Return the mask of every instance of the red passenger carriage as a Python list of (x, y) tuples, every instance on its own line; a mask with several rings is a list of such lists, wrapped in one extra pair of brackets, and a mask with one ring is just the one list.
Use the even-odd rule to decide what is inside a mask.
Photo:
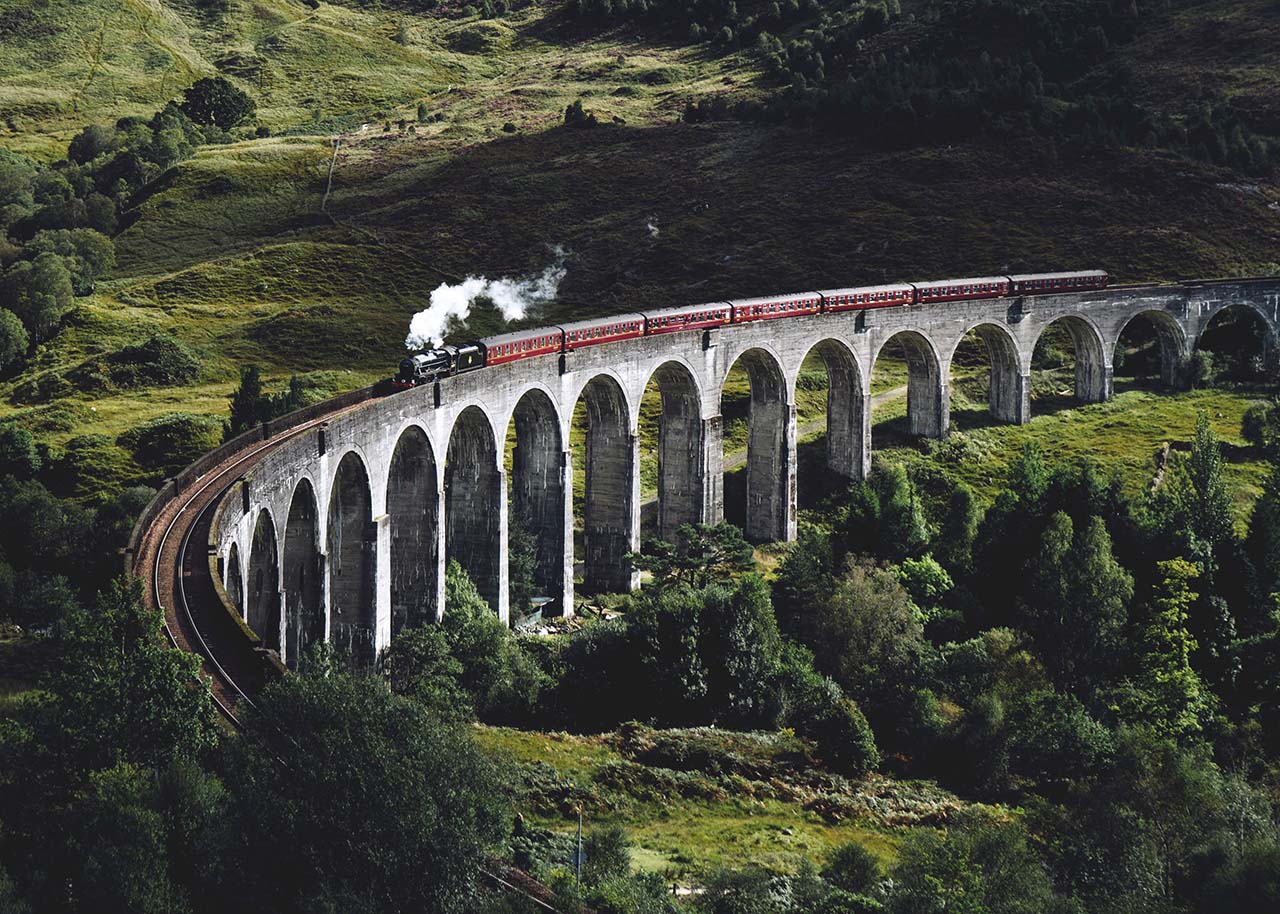
[(915, 288), (910, 283), (842, 289), (826, 290), (819, 293), (823, 301), (823, 312), (832, 312), (907, 305), (913, 303)]
[(485, 365), (489, 366), (541, 355), (556, 354), (561, 351), (563, 334), (559, 328), (547, 328), (543, 327), (493, 336), (479, 341), (485, 347), (486, 359)]
[(732, 322), (735, 324), (753, 321), (799, 316), (821, 313), (821, 297), (816, 291), (792, 295), (759, 297), (735, 300), (729, 303), (732, 307)]
[(563, 324), (558, 329), (563, 332), (563, 346), (565, 352), (584, 347), (618, 341), (644, 336), (645, 318), (643, 314), (630, 313)]
[(992, 277), (976, 277), (915, 283), (917, 304), (957, 300), (994, 298), (1007, 295), (1010, 287), (1009, 276), (994, 276)]
[(646, 326), (646, 335), (718, 327), (730, 323), (731, 307), (727, 301), (697, 305), (671, 308), (645, 312)]
[(1011, 294), (1017, 295), (1038, 294), (1046, 294), (1101, 289), (1105, 288), (1108, 282), (1108, 275), (1105, 271), (1094, 270), (1037, 274), (1019, 274), (1008, 277), (1012, 283)]

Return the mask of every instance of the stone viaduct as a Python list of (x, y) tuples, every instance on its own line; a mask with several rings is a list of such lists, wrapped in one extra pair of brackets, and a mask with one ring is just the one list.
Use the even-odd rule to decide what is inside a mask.
[[(224, 495), (215, 515), (211, 543), (228, 597), (249, 624), (290, 666), (309, 642), (327, 638), (355, 664), (365, 665), (402, 629), (441, 617), (446, 561), (457, 559), (501, 618), (508, 619), (508, 538), (511, 519), (517, 517), (535, 539), (538, 588), (564, 613), (572, 612), (575, 583), (573, 469), (568, 443), (574, 408), (586, 401), (583, 586), (594, 591), (626, 591), (637, 584), (623, 556), (639, 545), (641, 510), (638, 425), (641, 397), (650, 384), (662, 394), (658, 439), (658, 528), (667, 537), (683, 522), (717, 522), (723, 515), (722, 387), (731, 368), (740, 363), (750, 375), (746, 532), (755, 541), (794, 539), (796, 529), (796, 382), (805, 355), (818, 353), (828, 371), (827, 460), (830, 471), (855, 480), (868, 471), (871, 451), (870, 377), (877, 358), (889, 343), (906, 352), (909, 369), (907, 421), (913, 435), (941, 437), (949, 430), (949, 366), (960, 341), (972, 331), (982, 338), (990, 357), (990, 411), (1001, 422), (1030, 421), (1029, 378), (1035, 343), (1051, 324), (1062, 324), (1075, 342), (1075, 396), (1087, 403), (1105, 401), (1112, 394), (1112, 360), (1121, 332), (1136, 317), (1147, 316), (1159, 335), (1164, 379), (1171, 383), (1210, 320), (1225, 307), (1244, 306), (1262, 315), (1273, 341), (1280, 324), (1280, 279), (1138, 286), (1071, 294), (923, 305), (757, 322), (710, 331), (659, 335), (487, 368), (336, 412), (327, 423), (272, 448)], [(508, 473), (503, 454), (511, 425), (517, 441)]]

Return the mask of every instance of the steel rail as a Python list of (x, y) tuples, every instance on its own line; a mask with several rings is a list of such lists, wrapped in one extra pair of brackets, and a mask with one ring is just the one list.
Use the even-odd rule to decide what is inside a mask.
[[(200, 654), (224, 685), (252, 707), (252, 700), (217, 659), (193, 613), (187, 596), (186, 581), (183, 571), (192, 533), (206, 513), (218, 504), (224, 494), (235, 482), (241, 469), (260, 455), (354, 407), (349, 407), (319, 417), (281, 433), (257, 446), (235, 455), (221, 469), (215, 468), (197, 479), (198, 484), (182, 493), (182, 501), (156, 543), (151, 579), (153, 602), (162, 615), (165, 633), (174, 648), (183, 649), (170, 623), (169, 612), (173, 609), (175, 621), (183, 622), (193, 635)], [(233, 478), (225, 482), (221, 491), (202, 508), (181, 532), (176, 567), (167, 570), (164, 560), (164, 550), (175, 530), (196, 501), (211, 488), (231, 474)], [(175, 600), (178, 606), (166, 607), (162, 598), (161, 575), (167, 571), (175, 576)], [(219, 711), (234, 728), (240, 729), (241, 725), (232, 708), (210, 688), (210, 695)], [(176, 615), (180, 606), (181, 618)]]

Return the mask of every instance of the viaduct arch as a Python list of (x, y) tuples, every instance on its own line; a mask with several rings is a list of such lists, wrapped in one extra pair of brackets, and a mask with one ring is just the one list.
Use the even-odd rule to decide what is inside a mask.
[[(221, 498), (209, 543), (233, 610), (291, 667), (313, 642), (329, 639), (351, 666), (369, 665), (397, 631), (441, 617), (445, 562), (457, 559), (501, 619), (510, 618), (507, 547), (512, 515), (535, 536), (538, 589), (564, 612), (572, 612), (574, 591), (574, 470), (568, 447), (574, 408), (582, 400), (586, 413), (581, 588), (620, 591), (637, 583), (623, 556), (640, 545), (639, 404), (650, 383), (662, 396), (658, 435), (658, 533), (668, 537), (684, 522), (715, 523), (723, 518), (723, 432), (719, 398), (731, 367), (744, 365), (751, 383), (747, 511), (749, 535), (759, 540), (794, 539), (796, 507), (796, 385), (806, 354), (817, 353), (829, 375), (826, 466), (844, 477), (859, 479), (870, 465), (870, 373), (886, 346), (903, 346), (909, 363), (908, 426), (915, 435), (944, 436), (949, 426), (948, 376), (959, 341), (972, 331), (984, 341), (990, 360), (989, 410), (998, 422), (1030, 421), (1029, 382), (1034, 345), (1053, 324), (1064, 325), (1076, 348), (1076, 394), (1087, 403), (1111, 397), (1113, 355), (1124, 327), (1139, 317), (1153, 321), (1160, 341), (1163, 377), (1171, 382), (1211, 319), (1228, 307), (1249, 307), (1263, 318), (1273, 345), (1280, 327), (1280, 278), (1124, 287), (1079, 293), (912, 306), (761, 321), (704, 332), (664, 334), (496, 366), (386, 397), (359, 394), (308, 415), (315, 424), (289, 435), (289, 419), (279, 420), (280, 435)], [(509, 473), (503, 464), (507, 430), (517, 437)], [(155, 519), (148, 508), (138, 530)]]

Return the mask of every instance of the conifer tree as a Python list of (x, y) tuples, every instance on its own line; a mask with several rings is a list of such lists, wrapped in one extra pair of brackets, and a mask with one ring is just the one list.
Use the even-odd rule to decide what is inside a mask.
[(1158, 578), (1151, 604), (1149, 621), (1142, 635), (1143, 652), (1140, 671), (1135, 682), (1137, 706), (1131, 709), (1135, 719), (1148, 723), (1162, 735), (1183, 738), (1198, 734), (1209, 711), (1210, 696), (1191, 664), (1191, 656), (1197, 649), (1196, 641), (1188, 629), (1189, 611), (1199, 596), (1190, 586), (1200, 573), (1195, 565), (1181, 558), (1158, 563)]

